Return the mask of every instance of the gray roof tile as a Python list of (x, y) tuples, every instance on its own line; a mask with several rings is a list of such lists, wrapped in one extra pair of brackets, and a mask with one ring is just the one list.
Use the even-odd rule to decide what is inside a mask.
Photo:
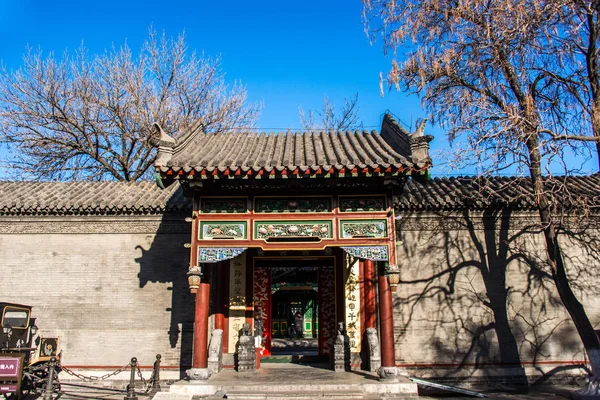
[[(131, 214), (144, 215), (162, 214), (168, 212), (191, 212), (191, 201), (183, 196), (183, 192), (179, 185), (173, 185), (161, 191), (154, 182), (0, 182), (0, 215), (127, 215)], [(436, 178), (424, 183), (412, 179), (408, 179), (402, 193), (396, 193), (394, 206), (397, 211), (421, 211), (462, 210), (466, 209), (481, 210), (488, 207), (509, 207), (519, 210), (535, 210), (535, 204), (529, 179), (508, 177), (477, 178), (471, 177), (452, 177), (450, 178)], [(547, 187), (557, 191), (562, 204), (575, 204), (582, 201), (600, 210), (600, 173), (588, 176), (560, 177), (546, 182)]]
[(0, 182), (0, 215), (79, 215), (162, 214), (166, 212), (186, 212), (192, 208), (188, 199), (184, 198), (182, 191), (176, 184), (164, 190), (159, 189), (154, 182), (22, 182)]
[[(424, 183), (409, 179), (400, 194), (396, 194), (394, 207), (399, 211), (432, 210), (454, 210), (473, 209), (480, 210), (490, 207), (506, 207), (523, 210), (534, 210), (536, 206), (530, 179), (518, 177), (452, 177), (450, 178), (436, 178)], [(553, 196), (553, 200), (567, 206), (574, 206), (583, 201), (600, 211), (600, 173), (587, 176), (566, 177), (555, 177), (545, 181), (547, 196)]]
[(249, 170), (257, 172), (263, 169), (268, 172), (274, 169), (279, 172), (285, 169), (306, 171), (307, 169), (332, 168), (339, 169), (392, 167), (406, 169), (414, 168), (421, 169), (426, 165), (416, 165), (412, 160), (410, 152), (405, 146), (397, 150), (377, 132), (355, 131), (325, 133), (321, 132), (305, 132), (255, 133), (249, 132), (207, 133), (198, 130), (192, 134), (184, 133), (175, 147), (170, 160), (156, 167), (162, 172), (183, 170), (187, 172), (192, 169), (198, 172), (204, 171), (211, 173), (216, 170), (220, 172), (241, 170), (245, 172)]

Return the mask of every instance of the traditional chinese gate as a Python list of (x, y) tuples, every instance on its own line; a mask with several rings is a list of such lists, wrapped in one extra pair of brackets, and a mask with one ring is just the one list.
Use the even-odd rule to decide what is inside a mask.
[[(265, 330), (262, 355), (270, 355), (273, 324), (272, 315), (272, 278), (268, 268), (261, 268), (260, 261), (272, 259), (315, 260), (325, 258), (331, 259), (329, 266), (319, 268), (318, 290), (319, 318), (319, 355), (329, 354), (329, 343), (335, 336), (337, 323), (344, 322), (350, 341), (350, 351), (358, 356), (365, 327), (374, 327), (375, 305), (373, 291), (365, 291), (365, 260), (389, 263), (395, 256), (393, 218), (388, 194), (365, 195), (256, 197), (198, 197), (193, 227), (194, 233), (192, 247), (198, 250), (192, 253), (192, 262), (198, 267), (190, 268), (190, 281), (194, 291), (193, 278), (201, 273), (207, 279), (211, 269), (207, 266), (219, 263), (211, 273), (221, 276), (213, 281), (219, 297), (215, 303), (223, 305), (226, 310), (213, 310), (213, 314), (223, 316), (214, 318), (213, 328), (224, 330), (223, 350), (225, 363), (232, 362), (243, 323), (253, 326), (255, 319), (260, 319)], [(210, 302), (207, 298), (200, 301), (203, 320), (211, 315), (204, 304)]]
[[(190, 268), (188, 272), (191, 292), (196, 294), (193, 366), (191, 374), (198, 380), (209, 377), (207, 351), (210, 313), (215, 315), (213, 328), (225, 330), (223, 351), (230, 356), (235, 350), (234, 342), (241, 322), (252, 324), (254, 315), (254, 288), (261, 297), (270, 285), (266, 276), (254, 276), (253, 259), (261, 251), (266, 256), (279, 256), (284, 252), (332, 252), (335, 259), (334, 277), (335, 321), (346, 323), (354, 354), (360, 349), (360, 339), (365, 327), (374, 324), (376, 302), (379, 307), (383, 375), (395, 374), (392, 298), (388, 276), (396, 265), (396, 251), (393, 202), (393, 190), (401, 190), (410, 175), (426, 178), (430, 164), (428, 144), (432, 137), (424, 135), (422, 123), (414, 134), (407, 133), (389, 114), (385, 114), (380, 132), (316, 132), (265, 134), (246, 132), (204, 133), (201, 120), (191, 125), (176, 138), (170, 137), (157, 123), (153, 142), (158, 148), (155, 165), (157, 184), (163, 186), (179, 181), (193, 201)], [(216, 310), (209, 308), (211, 291), (217, 291)], [(378, 288), (377, 302), (373, 291), (376, 284)]]

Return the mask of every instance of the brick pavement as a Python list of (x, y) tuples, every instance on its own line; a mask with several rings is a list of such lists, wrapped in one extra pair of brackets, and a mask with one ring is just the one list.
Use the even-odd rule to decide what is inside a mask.
[[(415, 397), (404, 397), (400, 394), (392, 395), (379, 395), (374, 393), (361, 395), (360, 384), (366, 380), (376, 381), (374, 377), (367, 376), (363, 373), (335, 373), (327, 370), (302, 366), (277, 366), (262, 369), (256, 373), (238, 373), (232, 370), (226, 370), (210, 378), (210, 383), (223, 388), (216, 395), (206, 396), (194, 396), (193, 399), (202, 399), (213, 400), (225, 398), (236, 400), (305, 400), (309, 399), (342, 400), (350, 399), (365, 400), (396, 400), (415, 399)], [(534, 387), (526, 394), (495, 390), (478, 390), (493, 399), (518, 400), (567, 399), (570, 393), (578, 389), (574, 386), (562, 386), (542, 385)], [(104, 390), (88, 389), (63, 385), (63, 392), (58, 398), (68, 400), (104, 399), (109, 400), (124, 399), (126, 393), (123, 390), (127, 382), (115, 381), (110, 388), (104, 384)], [(427, 400), (440, 399), (449, 400), (472, 399), (473, 397), (419, 387), (419, 399)], [(154, 395), (138, 393), (139, 400), (150, 400)], [(163, 382), (161, 386), (163, 392), (168, 392), (170, 388), (169, 383)], [(307, 390), (307, 380), (316, 390)], [(333, 385), (330, 389), (324, 389), (324, 382)], [(260, 387), (268, 387), (269, 391), (262, 393)], [(121, 392), (112, 392), (105, 389), (121, 389)], [(254, 390), (247, 390), (254, 384)], [(278, 390), (281, 386), (285, 391)]]

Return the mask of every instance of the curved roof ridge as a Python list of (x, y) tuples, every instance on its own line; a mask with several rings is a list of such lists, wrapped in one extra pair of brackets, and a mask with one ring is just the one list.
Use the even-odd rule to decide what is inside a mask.
[[(186, 133), (178, 139), (173, 155), (156, 161), (156, 168), (167, 177), (182, 170), (187, 172), (192, 170), (196, 173), (213, 172), (217, 166), (217, 175), (226, 171), (246, 171), (252, 169), (258, 172), (270, 172), (274, 170), (281, 172), (295, 170), (329, 171), (333, 167), (338, 170), (360, 168), (368, 168), (372, 170), (379, 168), (386, 170), (391, 167), (408, 171), (429, 167), (429, 165), (418, 165), (409, 157), (403, 155), (377, 131), (329, 131), (285, 132), (271, 133), (240, 132), (234, 133), (222, 132), (214, 134), (201, 133), (200, 125), (188, 129)], [(215, 174), (204, 174), (211, 180)]]
[(179, 153), (185, 149), (189, 144), (199, 133), (207, 134), (204, 129), (201, 119), (199, 119), (189, 127), (181, 134), (176, 137), (175, 136), (176, 144), (173, 150), (174, 155)]

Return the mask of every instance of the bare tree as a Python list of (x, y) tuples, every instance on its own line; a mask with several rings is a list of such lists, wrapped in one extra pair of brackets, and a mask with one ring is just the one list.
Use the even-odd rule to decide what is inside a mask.
[(360, 121), (358, 101), (359, 100), (358, 93), (355, 93), (350, 99), (344, 98), (344, 104), (341, 108), (337, 109), (333, 103), (329, 100), (328, 96), (325, 96), (323, 105), (321, 109), (305, 112), (301, 105), (299, 108), (300, 122), (303, 129), (330, 132), (361, 129), (363, 124)]
[(0, 140), (8, 145), (11, 150), (5, 164), (26, 178), (71, 180), (78, 179), (110, 179), (132, 181), (149, 176), (155, 152), (148, 141), (152, 123), (158, 122), (168, 134), (173, 135), (200, 120), (207, 132), (225, 131), (234, 127), (254, 125), (260, 111), (259, 105), (248, 104), (246, 88), (236, 83), (229, 87), (225, 83), (219, 58), (211, 58), (188, 51), (183, 34), (175, 39), (158, 35), (152, 28), (137, 58), (126, 44), (97, 55), (90, 55), (83, 45), (72, 55), (66, 51), (59, 61), (52, 53), (46, 57), (39, 51), (28, 50), (24, 57), (24, 63), (18, 71), (10, 72), (3, 68), (0, 73)]
[(595, 142), (596, 150), (600, 171), (600, 69), (598, 47), (600, 39), (600, 3), (596, 0), (577, 0), (561, 4), (562, 0), (558, 0), (559, 10), (557, 24), (548, 25), (547, 34), (552, 40), (548, 50), (560, 60), (560, 67), (546, 72), (549, 80), (556, 84), (560, 97), (567, 98), (574, 111), (571, 119), (560, 118), (562, 111), (565, 107), (555, 107), (558, 111), (561, 132), (557, 132), (555, 139)]
[[(569, 166), (563, 157), (566, 151), (579, 151), (581, 142), (566, 140), (567, 136), (582, 136), (567, 124), (576, 118), (579, 111), (561, 85), (553, 78), (558, 70), (565, 67), (566, 58), (556, 55), (552, 50), (562, 46), (553, 36), (569, 2), (542, 2), (535, 0), (395, 0), (363, 0), (365, 21), (371, 38), (382, 36), (385, 50), (395, 54), (388, 80), (391, 85), (420, 94), (433, 119), (447, 129), (451, 141), (465, 137), (469, 150), (462, 158), (475, 160), (485, 172), (502, 172), (509, 168), (530, 176), (539, 216), (539, 229), (545, 237), (546, 257), (553, 280), (561, 299), (574, 323), (588, 355), (596, 384), (600, 376), (600, 343), (582, 305), (575, 296), (569, 282), (566, 262), (558, 238), (561, 222), (559, 213), (561, 197), (577, 197), (575, 193), (569, 193), (560, 178), (550, 182), (551, 177), (542, 172), (551, 165), (563, 165), (568, 173)], [(401, 63), (396, 58), (399, 51), (405, 51)], [(596, 141), (600, 138), (587, 134), (586, 140)]]

